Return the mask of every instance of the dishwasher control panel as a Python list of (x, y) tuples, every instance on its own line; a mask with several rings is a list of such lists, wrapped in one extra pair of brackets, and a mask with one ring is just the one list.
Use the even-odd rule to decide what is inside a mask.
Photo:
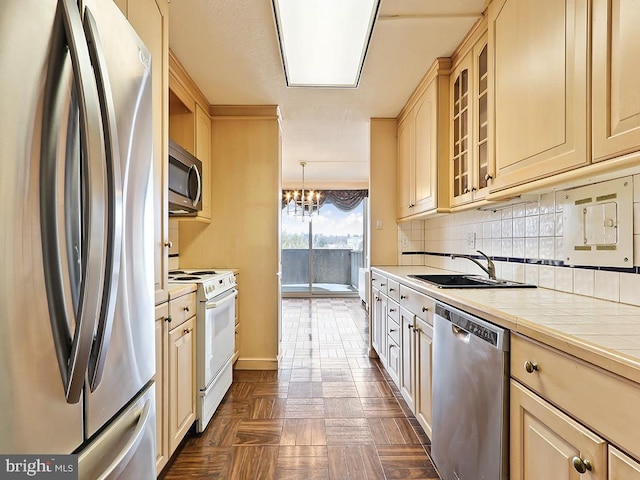
[(440, 316), (446, 319), (456, 326), (496, 347), (501, 347), (504, 342), (504, 329), (498, 327), (478, 318), (469, 315), (454, 308), (437, 303), (435, 310), (435, 314)]

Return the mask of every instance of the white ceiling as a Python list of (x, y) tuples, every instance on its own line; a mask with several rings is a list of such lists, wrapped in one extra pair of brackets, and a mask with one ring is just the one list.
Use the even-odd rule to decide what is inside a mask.
[(170, 47), (212, 105), (279, 105), (282, 118), (282, 167), (283, 185), (298, 185), (301, 175), (300, 161), (306, 161), (305, 177), (307, 186), (319, 188), (366, 187), (368, 183), (369, 161), (369, 117), (396, 117), (434, 59), (443, 56), (449, 56), (485, 8), (485, 0), (382, 0), (358, 89), (286, 88), (274, 20), (271, 0), (169, 0)]

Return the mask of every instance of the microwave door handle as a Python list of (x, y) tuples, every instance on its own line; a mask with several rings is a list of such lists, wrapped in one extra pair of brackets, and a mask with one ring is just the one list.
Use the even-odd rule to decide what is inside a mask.
[(191, 165), (189, 168), (189, 177), (193, 171), (194, 174), (195, 172), (197, 183), (197, 188), (195, 197), (192, 200), (194, 208), (198, 203), (200, 201), (202, 185), (201, 178), (200, 174), (196, 165)]
[[(102, 166), (103, 149), (97, 89), (92, 77), (92, 68), (82, 28), (79, 10), (74, 0), (58, 0), (53, 32), (51, 53), (49, 57), (43, 102), (40, 179), (40, 216), (43, 257), (43, 268), (52, 334), (67, 403), (77, 403), (82, 393), (93, 338), (101, 303), (104, 238), (101, 222), (104, 217), (104, 174)], [(60, 216), (57, 205), (58, 192), (56, 179), (58, 158), (57, 139), (61, 131), (59, 121), (63, 109), (60, 100), (63, 91), (62, 80), (65, 71), (67, 46), (70, 54), (73, 76), (77, 97), (79, 117), (81, 171), (86, 177), (84, 181), (83, 207), (81, 213), (69, 211), (69, 205), (65, 205), (65, 214), (82, 215), (82, 235), (85, 245), (81, 253), (82, 278), (80, 283), (73, 338), (70, 333), (70, 321), (64, 288), (59, 232)]]
[(101, 380), (111, 336), (118, 286), (122, 245), (123, 211), (122, 200), (123, 196), (120, 153), (114, 105), (110, 80), (100, 38), (95, 20), (88, 7), (86, 7), (84, 17), (84, 29), (94, 70), (102, 116), (102, 123), (104, 136), (107, 195), (107, 208), (105, 264), (105, 270), (101, 308), (95, 338), (92, 345), (88, 369), (90, 391), (95, 391)]

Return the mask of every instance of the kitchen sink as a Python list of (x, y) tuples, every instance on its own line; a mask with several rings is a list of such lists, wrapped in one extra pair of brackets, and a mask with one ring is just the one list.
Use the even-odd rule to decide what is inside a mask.
[(492, 279), (482, 276), (458, 274), (425, 274), (421, 275), (408, 275), (408, 277), (416, 279), (437, 287), (438, 288), (536, 288), (535, 285), (521, 283), (507, 280), (497, 279)]

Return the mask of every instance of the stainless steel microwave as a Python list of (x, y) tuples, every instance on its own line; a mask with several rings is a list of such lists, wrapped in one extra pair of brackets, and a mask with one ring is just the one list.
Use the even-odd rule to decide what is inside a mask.
[(169, 144), (168, 187), (168, 193), (169, 213), (175, 215), (194, 215), (202, 209), (202, 163), (190, 153), (170, 139)]

